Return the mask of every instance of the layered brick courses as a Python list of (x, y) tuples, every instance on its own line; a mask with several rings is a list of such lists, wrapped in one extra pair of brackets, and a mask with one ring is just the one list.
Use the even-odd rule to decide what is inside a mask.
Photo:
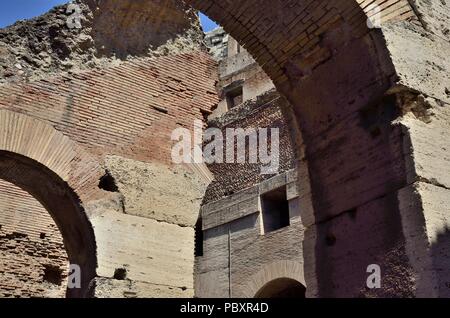
[[(110, 69), (81, 72), (70, 77), (59, 76), (32, 83), (5, 86), (0, 89), (0, 108), (24, 114), (53, 125), (58, 130), (89, 152), (100, 161), (104, 155), (113, 154), (143, 161), (154, 161), (171, 165), (171, 132), (178, 127), (193, 129), (194, 119), (203, 120), (219, 100), (214, 88), (216, 63), (204, 52), (196, 53), (133, 61)], [(89, 165), (83, 164), (70, 172), (84, 188), (83, 193), (94, 191), (98, 181), (98, 171), (89, 171)], [(86, 198), (94, 198), (96, 194), (88, 194)], [(90, 181), (91, 185), (83, 185)]]
[[(220, 128), (225, 138), (227, 128), (244, 129), (254, 129), (269, 128), (269, 137), (270, 135), (270, 128), (279, 129), (280, 147), (280, 162), (279, 173), (295, 168), (297, 152), (295, 148), (295, 137), (289, 127), (290, 118), (293, 114), (287, 102), (276, 93), (270, 92), (256, 100), (250, 101), (231, 111), (227, 114), (215, 121), (210, 121), (210, 126)], [(245, 163), (241, 164), (235, 163), (231, 164), (225, 163), (215, 163), (207, 166), (214, 175), (215, 179), (210, 186), (209, 186), (203, 202), (205, 204), (215, 201), (255, 185), (273, 176), (261, 174), (261, 163), (255, 164)], [(247, 155), (249, 152), (249, 144), (247, 137), (246, 149)]]
[[(0, 149), (30, 158), (47, 167), (68, 183), (84, 203), (104, 197), (105, 193), (99, 187), (99, 179), (105, 172), (101, 167), (105, 156), (112, 154), (146, 162), (157, 162), (171, 167), (172, 130), (179, 127), (193, 129), (195, 120), (203, 120), (215, 105), (218, 98), (215, 91), (216, 63), (205, 53), (199, 51), (192, 53), (149, 59), (139, 59), (111, 68), (80, 72), (70, 76), (60, 75), (32, 83), (12, 84), (1, 87), (0, 126)], [(7, 282), (16, 282), (14, 293), (9, 293), (8, 286), (0, 288), (5, 296), (44, 297), (42, 290), (51, 291), (39, 284), (28, 293), (18, 287), (28, 274), (31, 283), (43, 278), (17, 269), (18, 279), (8, 276)], [(21, 236), (13, 239), (23, 251), (31, 249), (45, 253), (57, 247), (40, 245)], [(29, 211), (43, 209), (36, 200), (31, 200), (22, 209)], [(29, 254), (26, 259), (30, 264), (41, 263), (40, 255)], [(25, 260), (13, 258), (12, 266)], [(52, 220), (46, 209), (44, 220)], [(64, 246), (59, 245), (60, 252), (65, 253)], [(17, 273), (5, 265), (5, 270)], [(4, 254), (3, 260), (12, 259)], [(23, 176), (17, 175), (18, 180)]]
[[(25, 191), (10, 183), (0, 180), (0, 212), (2, 216), (0, 220), (0, 297), (64, 297), (67, 284), (66, 282), (69, 262), (61, 235), (55, 223), (47, 211), (38, 201)], [(60, 275), (50, 282), (46, 276), (46, 270), (50, 270), (53, 275)]]
[(330, 1), (326, 0), (284, 1), (267, 1), (251, 0), (243, 2), (237, 1), (213, 1), (189, 0), (187, 2), (222, 24), (226, 32), (228, 32), (252, 54), (257, 62), (261, 65), (276, 85), (280, 86), (288, 80), (284, 68), (293, 57), (305, 57), (321, 49), (321, 40), (324, 34), (340, 25), (350, 26), (353, 36), (358, 37), (368, 34), (367, 15), (371, 13), (371, 4), (380, 4), (382, 22), (394, 20), (406, 20), (418, 22), (418, 18), (407, 0), (342, 0)]

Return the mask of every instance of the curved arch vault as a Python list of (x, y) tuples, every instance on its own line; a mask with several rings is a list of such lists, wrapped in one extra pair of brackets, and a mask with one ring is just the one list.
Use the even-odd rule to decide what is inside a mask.
[(67, 289), (67, 297), (85, 297), (89, 296), (91, 282), (95, 276), (96, 266), (96, 250), (94, 233), (80, 200), (75, 191), (64, 179), (69, 180), (71, 162), (75, 157), (75, 151), (71, 141), (48, 125), (20, 114), (0, 110), (0, 178), (17, 186), (30, 194), (41, 203), (54, 220), (61, 233), (70, 263), (77, 265), (81, 268), (80, 288)]

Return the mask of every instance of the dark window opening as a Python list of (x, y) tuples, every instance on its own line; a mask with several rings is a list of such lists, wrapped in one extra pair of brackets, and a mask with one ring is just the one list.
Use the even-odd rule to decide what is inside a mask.
[(118, 192), (118, 188), (116, 184), (115, 180), (107, 170), (104, 176), (100, 178), (99, 184), (99, 188), (106, 191), (111, 192)]
[(52, 284), (60, 286), (62, 283), (62, 270), (58, 267), (50, 265), (44, 265), (44, 275), (43, 280)]
[(46, 233), (42, 233), (44, 232), (40, 233), (40, 239), (45, 239), (46, 237)]
[(202, 220), (203, 219), (199, 218), (195, 226), (195, 257), (198, 257), (203, 256), (203, 241), (204, 239), (202, 225)]
[(225, 93), (228, 110), (232, 109), (237, 106), (243, 103), (243, 81), (236, 81), (224, 89), (224, 93)]
[(289, 203), (287, 199), (286, 190), (286, 186), (282, 187), (262, 195), (261, 199), (262, 209), (262, 214), (264, 229), (264, 233), (272, 232), (290, 225), (289, 208)]

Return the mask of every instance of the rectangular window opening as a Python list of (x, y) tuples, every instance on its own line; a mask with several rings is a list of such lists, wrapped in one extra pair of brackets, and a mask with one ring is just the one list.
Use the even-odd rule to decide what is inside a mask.
[(289, 204), (286, 193), (286, 186), (276, 189), (262, 195), (261, 197), (262, 217), (264, 233), (269, 233), (281, 229), (290, 225)]
[(202, 224), (202, 218), (199, 218), (195, 226), (195, 257), (199, 257), (203, 256), (204, 253), (203, 248), (203, 244), (204, 238)]
[(231, 89), (227, 89), (225, 94), (228, 108), (228, 110), (232, 109), (239, 105), (243, 103), (243, 86), (241, 85), (237, 85)]

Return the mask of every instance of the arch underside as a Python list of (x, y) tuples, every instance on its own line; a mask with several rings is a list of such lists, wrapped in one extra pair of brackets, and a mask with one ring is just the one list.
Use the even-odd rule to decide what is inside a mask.
[(67, 297), (87, 297), (91, 291), (89, 286), (92, 280), (95, 276), (96, 266), (95, 239), (93, 231), (78, 197), (69, 186), (54, 173), (44, 166), (33, 160), (17, 154), (5, 151), (0, 151), (0, 178), (16, 185), (32, 195), (45, 207), (55, 221), (62, 235), (69, 259), (70, 263), (79, 265), (81, 269), (81, 289), (67, 289)]
[(188, 4), (205, 13), (222, 25), (224, 29), (252, 54), (255, 59), (271, 78), (280, 90), (289, 80), (288, 68), (290, 64), (304, 61), (306, 64), (312, 55), (323, 53), (327, 46), (326, 35), (333, 32), (348, 32), (350, 37), (357, 38), (361, 37), (369, 32), (367, 19), (377, 13), (372, 7), (376, 4), (380, 4), (380, 22), (391, 20), (406, 20), (419, 21), (408, 0), (389, 1), (383, 5), (383, 0), (336, 0), (332, 1), (324, 0), (291, 0), (287, 1), (279, 0), (258, 0), (236, 1), (230, 0), (222, 1), (187, 0)]

